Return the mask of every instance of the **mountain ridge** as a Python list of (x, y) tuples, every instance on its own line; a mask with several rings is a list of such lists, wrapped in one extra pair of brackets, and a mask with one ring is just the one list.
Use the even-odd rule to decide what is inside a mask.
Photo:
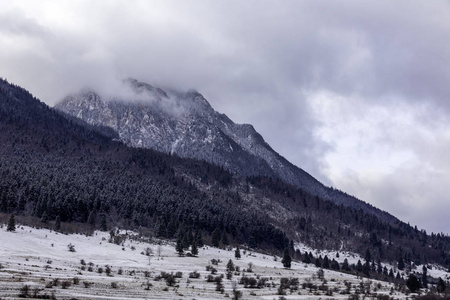
[(134, 79), (128, 79), (123, 82), (128, 90), (135, 93), (129, 93), (125, 96), (113, 97), (115, 96), (104, 97), (92, 90), (79, 92), (66, 97), (54, 107), (65, 113), (80, 118), (90, 124), (110, 127), (118, 133), (121, 140), (129, 146), (149, 148), (168, 153), (175, 153), (180, 156), (204, 160), (224, 167), (234, 173), (244, 177), (261, 175), (277, 178), (303, 189), (312, 194), (345, 206), (362, 209), (388, 221), (393, 222), (395, 218), (365, 202), (338, 190), (327, 187), (305, 171), (291, 163), (273, 149), (255, 129), (251, 124), (236, 124), (227, 116), (214, 110), (207, 100), (197, 91), (182, 92), (174, 90), (164, 90)]
[(245, 245), (278, 253), (288, 246), (294, 252), (294, 242), (301, 242), (317, 249), (331, 249), (356, 252), (362, 255), (369, 249), (374, 260), (391, 261), (403, 261), (418, 264), (431, 261), (450, 267), (450, 237), (440, 234), (428, 234), (396, 219), (391, 223), (363, 210), (338, 205), (278, 179), (265, 176), (238, 178), (222, 168), (204, 161), (159, 152), (151, 149), (130, 147), (98, 132), (93, 126), (67, 116), (41, 102), (24, 89), (0, 79), (0, 176), (0, 214), (14, 214), (41, 220), (38, 226), (49, 226), (59, 219), (67, 224), (79, 223), (88, 229), (116, 227), (145, 230), (151, 235), (171, 239), (180, 238), (194, 232), (203, 235), (206, 243), (214, 245), (213, 237), (228, 236), (222, 244)]

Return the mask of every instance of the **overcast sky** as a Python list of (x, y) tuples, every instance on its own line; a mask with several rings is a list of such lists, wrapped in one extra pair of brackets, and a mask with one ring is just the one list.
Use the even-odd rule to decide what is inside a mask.
[(215, 109), (226, 114), (237, 123), (251, 123), (276, 151), (326, 184), (342, 190), (393, 214), (402, 220), (427, 231), (450, 233), (450, 117), (450, 1), (317, 1), (33, 1), (0, 0), (0, 76), (27, 89), (51, 106), (67, 94), (87, 86), (104, 90), (111, 88), (124, 77), (132, 77), (156, 85), (185, 89), (194, 88), (203, 94)]

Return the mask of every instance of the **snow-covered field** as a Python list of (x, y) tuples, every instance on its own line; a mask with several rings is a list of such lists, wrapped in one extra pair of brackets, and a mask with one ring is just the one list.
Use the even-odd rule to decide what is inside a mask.
[[(242, 299), (279, 299), (283, 297), (287, 299), (348, 299), (349, 294), (344, 293), (347, 289), (354, 293), (370, 287), (371, 294), (390, 294), (394, 284), (359, 278), (342, 273), (324, 270), (325, 281), (317, 277), (318, 270), (314, 265), (293, 262), (291, 269), (284, 269), (279, 258), (258, 253), (241, 251), (241, 259), (235, 260), (234, 251), (208, 247), (199, 249), (199, 257), (178, 257), (173, 244), (165, 243), (161, 245), (128, 238), (119, 245), (107, 242), (110, 236), (107, 232), (95, 232), (92, 236), (76, 235), (67, 235), (45, 229), (36, 229), (25, 226), (18, 226), (16, 232), (7, 232), (5, 227), (0, 228), (0, 299), (19, 299), (20, 294), (38, 298), (71, 299), (220, 299), (233, 297), (233, 286), (242, 293)], [(239, 281), (243, 275), (257, 279), (267, 278), (263, 288), (245, 288)], [(285, 288), (286, 295), (279, 295), (280, 278), (299, 278), (298, 290)], [(206, 269), (209, 264), (218, 270), (214, 277), (223, 275), (223, 291), (216, 291), (216, 282), (207, 282), (206, 277), (212, 273)], [(182, 272), (182, 278), (176, 278), (175, 286), (169, 286), (164, 279), (154, 280), (162, 272), (173, 273)], [(232, 279), (227, 279), (226, 264), (231, 259), (241, 272), (233, 272)], [(406, 295), (394, 291), (391, 295), (397, 299), (405, 299)], [(200, 274), (200, 278), (189, 278), (189, 273), (196, 271)], [(215, 265), (210, 264), (213, 259), (222, 261)], [(149, 256), (145, 255), (146, 248), (153, 253)], [(69, 251), (69, 244), (73, 245), (75, 252)], [(246, 272), (250, 265), (253, 272)], [(110, 274), (106, 274), (109, 266)]]

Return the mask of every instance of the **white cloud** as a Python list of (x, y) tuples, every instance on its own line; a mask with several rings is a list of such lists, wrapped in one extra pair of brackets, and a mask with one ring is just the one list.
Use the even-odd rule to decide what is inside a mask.
[(310, 95), (310, 103), (316, 119), (321, 120), (321, 126), (318, 132), (320, 138), (334, 147), (324, 155), (325, 165), (324, 172), (334, 186), (369, 202), (392, 213), (401, 219), (430, 230), (450, 232), (448, 224), (442, 222), (450, 208), (450, 204), (446, 200), (447, 183), (450, 179), (449, 159), (444, 150), (450, 148), (449, 130), (445, 115), (428, 106), (414, 103), (409, 103), (401, 99), (392, 99), (379, 105), (371, 101), (366, 101), (357, 97), (346, 98), (327, 92)]

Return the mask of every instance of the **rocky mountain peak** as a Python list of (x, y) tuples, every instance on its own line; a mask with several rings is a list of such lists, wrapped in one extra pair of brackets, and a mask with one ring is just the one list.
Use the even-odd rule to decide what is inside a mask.
[(82, 92), (66, 97), (63, 101), (56, 105), (57, 109), (74, 116), (78, 117), (91, 124), (110, 127), (117, 132), (123, 142), (134, 147), (150, 148), (167, 153), (174, 153), (180, 156), (204, 160), (221, 166), (240, 176), (267, 176), (280, 179), (288, 183), (299, 187), (311, 194), (345, 205), (363, 209), (379, 215), (387, 216), (365, 203), (341, 192), (326, 187), (306, 172), (292, 164), (281, 156), (268, 145), (260, 134), (249, 124), (236, 124), (225, 115), (216, 112), (202, 94), (194, 90), (183, 92), (172, 89), (162, 89), (134, 79), (127, 79), (125, 83), (132, 87), (133, 94), (114, 96), (107, 98), (92, 92)]

